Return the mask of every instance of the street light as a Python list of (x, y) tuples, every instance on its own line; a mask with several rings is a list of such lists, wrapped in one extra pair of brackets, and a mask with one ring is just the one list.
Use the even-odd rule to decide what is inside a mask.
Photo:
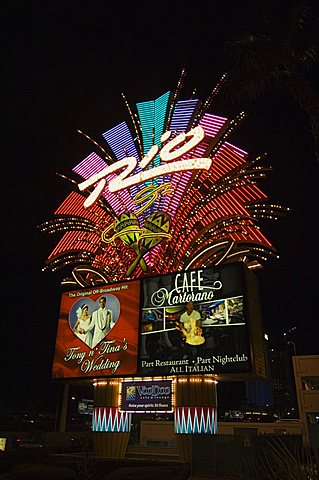
[(294, 352), (294, 356), (296, 356), (296, 347), (295, 342), (291, 341), (288, 341), (287, 344), (288, 346), (289, 344), (293, 345)]
[(287, 337), (298, 328), (295, 326), (293, 326), (293, 327), (289, 329), (285, 332), (282, 332), (283, 337), (284, 335), (285, 350), (287, 354), (287, 345), (290, 343), (295, 343), (293, 342), (287, 341)]

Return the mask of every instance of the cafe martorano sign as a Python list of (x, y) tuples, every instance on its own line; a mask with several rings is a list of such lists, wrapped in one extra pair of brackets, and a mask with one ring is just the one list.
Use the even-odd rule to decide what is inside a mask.
[(182, 274), (178, 273), (175, 275), (174, 284), (175, 288), (170, 290), (164, 287), (157, 290), (151, 295), (151, 303), (153, 307), (172, 306), (179, 304), (185, 304), (189, 302), (205, 302), (213, 300), (215, 295), (215, 291), (221, 289), (223, 285), (220, 280), (216, 280), (210, 285), (204, 285), (203, 270), (197, 270), (199, 271), (185, 272)]

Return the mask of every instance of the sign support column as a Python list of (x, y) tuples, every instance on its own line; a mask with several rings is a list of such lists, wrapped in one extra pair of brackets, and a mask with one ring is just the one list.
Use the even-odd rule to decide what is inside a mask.
[(196, 439), (197, 434), (201, 435), (206, 434), (208, 435), (217, 433), (217, 396), (216, 387), (217, 381), (212, 378), (200, 376), (202, 377), (185, 377), (177, 379), (176, 390), (174, 420), (174, 428), (176, 436), (176, 441), (181, 461), (188, 462), (192, 461), (192, 446)]
[(93, 422), (93, 433), (94, 455), (100, 457), (117, 458), (121, 458), (125, 456), (126, 451), (130, 436), (131, 422), (131, 414), (119, 411), (119, 390), (120, 384), (118, 380), (111, 380), (100, 382), (95, 384), (94, 399)]

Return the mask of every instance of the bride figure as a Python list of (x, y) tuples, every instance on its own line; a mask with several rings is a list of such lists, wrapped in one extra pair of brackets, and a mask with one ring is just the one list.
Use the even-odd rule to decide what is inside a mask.
[(92, 336), (90, 331), (88, 331), (88, 327), (90, 323), (91, 317), (88, 310), (88, 306), (86, 305), (82, 305), (82, 307), (80, 307), (76, 310), (77, 320), (74, 326), (73, 330), (76, 335), (86, 344), (91, 348), (92, 344)]

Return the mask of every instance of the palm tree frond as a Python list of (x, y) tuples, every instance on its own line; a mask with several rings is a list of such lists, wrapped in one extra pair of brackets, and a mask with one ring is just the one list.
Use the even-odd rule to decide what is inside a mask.
[(308, 71), (313, 65), (314, 67), (317, 63), (318, 65), (319, 57), (319, 47), (317, 46), (311, 46), (302, 53), (304, 54), (300, 57), (299, 62), (300, 66), (304, 67)]
[(305, 30), (310, 16), (310, 8), (307, 2), (303, 2), (294, 8), (290, 14), (289, 18), (288, 29), (288, 34), (292, 37)]

